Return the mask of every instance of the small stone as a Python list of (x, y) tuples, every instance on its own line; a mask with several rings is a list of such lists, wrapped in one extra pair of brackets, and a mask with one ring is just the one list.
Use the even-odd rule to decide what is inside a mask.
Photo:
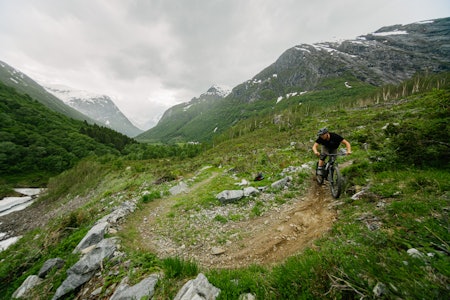
[(378, 282), (375, 287), (374, 286), (373, 292), (376, 297), (380, 297), (387, 294), (387, 288), (385, 284)]
[(211, 251), (211, 254), (216, 255), (220, 255), (226, 252), (225, 251), (223, 248), (217, 247), (213, 247)]

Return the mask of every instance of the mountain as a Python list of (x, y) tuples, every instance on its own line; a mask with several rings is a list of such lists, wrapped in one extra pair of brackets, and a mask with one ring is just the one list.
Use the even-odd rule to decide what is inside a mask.
[[(185, 141), (196, 134), (200, 128), (197, 127), (198, 123), (195, 120), (201, 119), (203, 112), (210, 110), (217, 106), (218, 103), (230, 94), (230, 89), (216, 85), (214, 85), (198, 97), (194, 97), (190, 101), (173, 106), (164, 113), (157, 125), (157, 126), (136, 137), (137, 140), (149, 142), (156, 141), (172, 142), (181, 141)], [(189, 126), (190, 121), (194, 120), (193, 127)], [(210, 129), (214, 131), (214, 128)]]
[(95, 123), (94, 120), (71, 107), (67, 105), (62, 101), (44, 89), (41, 85), (23, 73), (7, 64), (4, 62), (0, 61), (0, 82), (2, 82), (6, 85), (12, 87), (22, 94), (28, 94), (31, 98), (35, 99), (52, 110), (77, 120), (85, 120), (90, 123)]
[[(296, 105), (309, 98), (305, 95), (312, 95), (319, 91), (336, 91), (338, 97), (344, 97), (358, 90), (367, 90), (387, 84), (395, 84), (412, 77), (416, 73), (442, 72), (450, 70), (450, 18), (444, 18), (403, 25), (396, 25), (383, 27), (375, 32), (360, 36), (352, 40), (297, 45), (287, 50), (274, 62), (251, 79), (233, 88), (230, 94), (216, 101), (196, 102), (195, 110), (189, 108), (189, 103), (180, 104), (169, 109), (155, 127), (137, 136), (138, 140), (159, 142), (208, 141), (240, 120), (266, 113), (288, 105)], [(316, 97), (315, 101), (320, 101), (320, 97)]]
[(91, 93), (84, 91), (76, 90), (63, 86), (56, 85), (52, 86), (46, 86), (45, 89), (52, 94), (63, 101), (71, 107), (95, 120), (97, 122), (124, 134), (128, 136), (133, 137), (143, 132), (142, 130), (133, 125), (114, 103), (110, 97), (106, 95), (100, 95)]

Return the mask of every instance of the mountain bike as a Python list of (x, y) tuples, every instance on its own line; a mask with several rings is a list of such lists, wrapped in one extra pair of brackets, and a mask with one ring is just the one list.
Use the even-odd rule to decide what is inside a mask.
[(325, 164), (323, 170), (323, 175), (317, 174), (317, 170), (318, 162), (316, 168), (316, 179), (319, 185), (323, 184), (325, 180), (329, 180), (330, 190), (332, 195), (335, 199), (339, 198), (343, 190), (344, 181), (340, 171), (336, 160), (337, 156), (344, 156), (344, 153), (337, 154), (328, 154), (328, 160)]

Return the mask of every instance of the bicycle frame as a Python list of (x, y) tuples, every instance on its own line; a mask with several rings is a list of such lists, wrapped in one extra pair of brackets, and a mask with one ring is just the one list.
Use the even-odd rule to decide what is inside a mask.
[(329, 181), (330, 185), (330, 190), (333, 197), (337, 199), (340, 195), (342, 191), (343, 187), (343, 179), (340, 172), (336, 158), (338, 156), (342, 156), (346, 154), (339, 153), (337, 154), (327, 154), (328, 158), (323, 169), (325, 174), (321, 175), (316, 175), (317, 181), (321, 186), (325, 179)]

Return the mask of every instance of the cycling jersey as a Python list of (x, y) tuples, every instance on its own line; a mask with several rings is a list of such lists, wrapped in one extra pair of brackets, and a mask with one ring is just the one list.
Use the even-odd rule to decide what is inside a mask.
[(330, 132), (330, 138), (329, 140), (325, 140), (323, 139), (319, 136), (315, 143), (317, 143), (324, 146), (325, 147), (330, 151), (337, 149), (344, 138), (341, 136), (335, 133)]

